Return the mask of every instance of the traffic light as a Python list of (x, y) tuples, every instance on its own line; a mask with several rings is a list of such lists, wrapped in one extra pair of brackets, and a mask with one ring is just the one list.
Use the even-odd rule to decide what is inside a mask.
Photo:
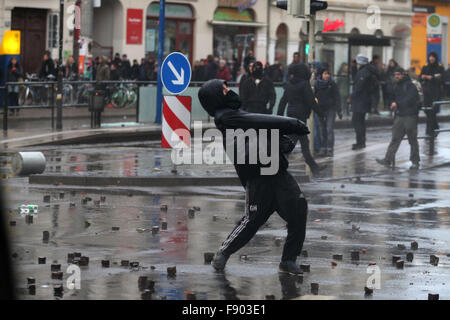
[(288, 11), (288, 14), (298, 17), (306, 17), (314, 14), (318, 11), (326, 9), (328, 5), (326, 1), (310, 0), (277, 0), (276, 3), (277, 8), (283, 9)]
[(327, 9), (328, 5), (329, 4), (325, 1), (318, 1), (312, 0), (310, 4), (310, 12), (311, 14), (315, 14), (318, 11)]
[(284, 10), (287, 10), (288, 6), (288, 0), (277, 0), (276, 3), (276, 7)]
[(305, 54), (308, 55), (309, 55), (310, 46), (311, 45), (307, 44), (305, 46)]

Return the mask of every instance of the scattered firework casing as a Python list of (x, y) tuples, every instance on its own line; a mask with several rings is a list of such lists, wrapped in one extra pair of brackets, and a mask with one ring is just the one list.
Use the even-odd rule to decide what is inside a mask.
[(214, 253), (209, 252), (205, 252), (207, 253), (204, 253), (204, 260), (205, 264), (210, 264), (212, 261), (214, 257)]
[(51, 267), (51, 271), (56, 272), (56, 271), (60, 271), (61, 269), (61, 264), (52, 264)]
[(335, 260), (341, 261), (343, 259), (343, 255), (341, 254), (336, 254), (331, 257)]
[(352, 251), (351, 254), (351, 260), (359, 260), (359, 251)]
[(101, 261), (102, 267), (107, 268), (111, 267), (110, 266), (110, 261), (108, 260), (103, 260)]
[(372, 295), (373, 293), (373, 288), (364, 287), (366, 288), (364, 288), (365, 292), (365, 295)]
[(167, 269), (167, 272), (169, 277), (175, 277), (176, 275), (176, 266), (172, 267), (168, 267)]
[(319, 289), (319, 284), (317, 283), (311, 283), (311, 293), (315, 295), (318, 295)]

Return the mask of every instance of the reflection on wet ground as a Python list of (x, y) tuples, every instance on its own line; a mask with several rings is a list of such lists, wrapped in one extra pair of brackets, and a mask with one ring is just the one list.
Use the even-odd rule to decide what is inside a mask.
[[(275, 213), (248, 245), (231, 257), (224, 273), (217, 273), (204, 260), (204, 252), (215, 252), (244, 212), (244, 195), (241, 187), (164, 188), (116, 189), (106, 187), (78, 188), (67, 186), (30, 186), (27, 178), (13, 178), (8, 180), (5, 187), (8, 198), (7, 221), (16, 221), (16, 226), (10, 226), (17, 277), (17, 289), (21, 299), (54, 299), (54, 285), (64, 284), (63, 299), (141, 299), (143, 291), (138, 286), (139, 277), (146, 276), (155, 282), (152, 299), (185, 299), (188, 292), (195, 292), (197, 299), (264, 299), (266, 295), (275, 295), (276, 299), (290, 299), (311, 293), (311, 283), (319, 283), (319, 294), (344, 299), (428, 299), (428, 293), (439, 293), (441, 299), (450, 299), (450, 236), (448, 231), (450, 226), (450, 167), (444, 166), (413, 172), (408, 171), (408, 145), (402, 145), (397, 158), (398, 169), (381, 168), (373, 160), (385, 152), (389, 131), (371, 131), (371, 141), (377, 145), (368, 144), (368, 150), (354, 153), (348, 150), (352, 135), (350, 130), (337, 137), (336, 158), (320, 160), (329, 165), (327, 172), (311, 183), (301, 186), (307, 195), (310, 207), (305, 245), (306, 254), (299, 257), (298, 262), (310, 265), (311, 270), (300, 277), (278, 275), (277, 269), (283, 246), (275, 239), (286, 236), (285, 222)], [(171, 164), (166, 152), (153, 143), (113, 146), (76, 146), (41, 149), (51, 159), (47, 170), (55, 170), (58, 163), (62, 174), (88, 173), (93, 174), (155, 174), (155, 159), (160, 158), (161, 172), (170, 172)], [(89, 257), (89, 266), (81, 268), (81, 290), (69, 290), (65, 283), (70, 275), (67, 271), (67, 255), (74, 252)], [(437, 144), (437, 154), (430, 158), (422, 151), (424, 166), (450, 161), (448, 139), (441, 138)], [(17, 212), (21, 204), (39, 204), (39, 212), (31, 223)], [(375, 289), (372, 296), (364, 296), (364, 286), (379, 271), (380, 289)], [(61, 264), (64, 280), (52, 280), (50, 268), (51, 263)], [(36, 278), (36, 293), (31, 295), (27, 288), (27, 276)], [(121, 260), (139, 261), (139, 268), (121, 267)], [(403, 270), (392, 264), (393, 255), (399, 255), (404, 262)], [(167, 267), (177, 266), (176, 277), (168, 277)], [(430, 254), (439, 257), (438, 266), (430, 265)], [(189, 217), (188, 209), (196, 205), (201, 209)], [(351, 251), (359, 251), (359, 260), (351, 260)], [(110, 260), (110, 268), (102, 268), (102, 260)], [(49, 241), (43, 241), (43, 231), (49, 231)], [(38, 257), (46, 257), (46, 264), (38, 264)], [(410, 249), (413, 241), (418, 242), (418, 250)], [(179, 168), (187, 174), (198, 174), (192, 170)], [(44, 195), (51, 195), (50, 203), (44, 202)], [(413, 253), (413, 261), (407, 261), (407, 253)], [(159, 233), (151, 233), (154, 226), (159, 226)], [(295, 153), (291, 159), (297, 160), (301, 154)], [(212, 173), (218, 173), (219, 168), (211, 168)], [(343, 255), (342, 261), (332, 255)], [(165, 203), (168, 211), (160, 210)], [(167, 223), (167, 230), (163, 230), (163, 223)]]

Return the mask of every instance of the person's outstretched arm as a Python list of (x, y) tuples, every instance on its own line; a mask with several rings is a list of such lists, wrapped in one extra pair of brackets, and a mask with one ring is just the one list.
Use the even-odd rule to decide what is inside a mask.
[(242, 112), (229, 112), (225, 113), (217, 119), (227, 128), (234, 129), (241, 129), (245, 130), (250, 129), (279, 129), (281, 134), (284, 135), (291, 134), (306, 135), (310, 133), (306, 125), (301, 121), (293, 118), (274, 115), (269, 115), (252, 113)]

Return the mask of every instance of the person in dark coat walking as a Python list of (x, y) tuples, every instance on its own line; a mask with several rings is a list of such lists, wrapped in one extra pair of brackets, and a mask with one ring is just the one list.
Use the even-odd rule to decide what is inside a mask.
[[(276, 99), (276, 95), (274, 86), (272, 82), (264, 77), (263, 67), (262, 63), (258, 61), (253, 65), (251, 77), (244, 81), (240, 90), (240, 94), (243, 110), (254, 113), (268, 114), (272, 114)], [(266, 107), (269, 103), (269, 108)]]
[(324, 117), (319, 119), (321, 138), (321, 149), (318, 155), (330, 157), (333, 157), (334, 141), (334, 128), (336, 116), (337, 114), (341, 120), (342, 119), (341, 100), (339, 89), (336, 83), (332, 80), (330, 71), (327, 69), (322, 69), (319, 73), (320, 77), (315, 82), (315, 95), (318, 101), (318, 106), (324, 115)]
[[(287, 116), (298, 119), (306, 123), (307, 120), (310, 116), (312, 109), (321, 117), (325, 116), (318, 107), (310, 83), (311, 73), (308, 67), (304, 63), (292, 65), (289, 69), (290, 81), (286, 84), (283, 96), (280, 101), (278, 109), (278, 115), (284, 115), (287, 106)], [(309, 141), (307, 136), (302, 136), (294, 135), (290, 137), (296, 145), (298, 141), (300, 141), (302, 153), (306, 163), (308, 164), (313, 174), (318, 174), (323, 168), (316, 163), (310, 152)]]
[(289, 81), (290, 80), (289, 69), (290, 68), (295, 65), (301, 64), (300, 57), (300, 56), (299, 52), (295, 52), (293, 55), (293, 60), (291, 64), (289, 64), (285, 70), (283, 78), (283, 84), (286, 85)]
[(112, 64), (110, 68), (110, 80), (113, 81), (117, 81), (121, 79), (121, 75), (119, 70), (118, 67), (117, 68), (115, 64)]
[[(12, 57), (7, 67), (6, 82), (19, 82), (19, 80), (23, 78), (23, 71), (16, 57)], [(18, 106), (19, 104), (18, 98), (19, 90), (19, 85), (8, 85), (8, 106)], [(11, 110), (11, 115), (19, 114), (19, 109), (15, 109)]]
[(46, 51), (43, 56), (43, 59), (41, 67), (39, 74), (39, 79), (44, 81), (48, 80), (48, 76), (55, 76), (56, 78), (56, 71), (54, 63), (52, 59), (51, 60), (50, 52)]
[(253, 71), (254, 62), (250, 62), (249, 66), (248, 67), (248, 72), (244, 67), (244, 73), (241, 77), (239, 83), (239, 96), (243, 95), (242, 94), (242, 86), (245, 81), (250, 78)]
[(219, 66), (214, 60), (214, 56), (210, 55), (209, 55), (207, 59), (208, 61), (205, 67), (205, 74), (204, 81), (209, 81), (207, 80), (215, 79), (218, 71), (219, 70)]
[(137, 60), (135, 58), (133, 61), (133, 66), (131, 68), (131, 80), (138, 80), (139, 78), (140, 71), (139, 69), (140, 67)]
[(435, 134), (434, 130), (439, 129), (439, 126), (437, 120), (436, 115), (439, 111), (438, 107), (433, 109), (433, 102), (441, 100), (441, 96), (444, 73), (444, 69), (442, 65), (438, 63), (438, 57), (437, 53), (433, 51), (429, 54), (428, 59), (428, 64), (422, 68), (420, 78), (422, 85), (424, 97), (424, 107), (431, 108), (425, 111), (427, 117), (426, 134), (430, 136)]
[(377, 72), (374, 67), (370, 64), (367, 57), (363, 54), (359, 54), (356, 59), (358, 70), (354, 79), (353, 91), (351, 97), (351, 106), (353, 114), (352, 117), (352, 122), (356, 135), (356, 144), (353, 144), (352, 149), (355, 150), (366, 148), (366, 128), (365, 119), (366, 115), (370, 110), (372, 89), (374, 86), (375, 77), (377, 76)]
[(256, 62), (256, 58), (255, 58), (252, 50), (249, 50), (243, 62), (244, 62), (244, 68), (247, 73), (251, 73), (249, 67), (251, 63), (255, 63)]
[(268, 66), (265, 70), (265, 76), (273, 82), (275, 83), (282, 82), (283, 80), (284, 73), (283, 70), (283, 66), (277, 61), (275, 61), (273, 65)]
[(129, 80), (131, 77), (131, 65), (129, 60), (128, 59), (126, 54), (125, 53), (122, 57), (122, 65), (120, 69), (120, 73), (122, 78), (126, 80)]
[(384, 159), (376, 159), (377, 162), (386, 166), (391, 166), (395, 159), (395, 155), (405, 135), (407, 135), (411, 149), (410, 154), (410, 159), (412, 163), (411, 170), (418, 170), (420, 161), (419, 146), (417, 136), (419, 104), (419, 94), (416, 87), (411, 81), (409, 77), (402, 68), (397, 68), (394, 74), (395, 81), (393, 86), (391, 108), (395, 113), (394, 124), (392, 130), (392, 139), (385, 156)]
[[(237, 173), (246, 192), (245, 215), (223, 243), (213, 260), (212, 265), (218, 271), (224, 270), (229, 257), (240, 249), (252, 239), (259, 229), (275, 211), (287, 222), (287, 235), (279, 267), (279, 272), (289, 274), (303, 274), (296, 261), (301, 252), (305, 236), (308, 205), (305, 197), (294, 178), (287, 170), (289, 164), (285, 154), (291, 152), (295, 145), (286, 135), (292, 134), (304, 136), (310, 133), (305, 124), (297, 119), (270, 115), (253, 114), (240, 110), (241, 102), (238, 95), (229, 89), (225, 81), (214, 79), (204, 84), (198, 94), (199, 99), (202, 106), (214, 120), (216, 126), (222, 134), (224, 147), (234, 164)], [(267, 129), (272, 141), (274, 131), (279, 133), (279, 147), (277, 151), (279, 167), (277, 171), (270, 174), (263, 171), (264, 165), (259, 158), (255, 164), (238, 163), (236, 155), (243, 154), (245, 159), (249, 159), (250, 151), (248, 146), (250, 142), (243, 144), (239, 143), (240, 138), (245, 139), (246, 134), (238, 134), (239, 130), (254, 130)], [(253, 145), (269, 145), (269, 139), (265, 140), (261, 135), (257, 135)], [(236, 130), (233, 138), (228, 138), (228, 130)], [(236, 150), (230, 156), (230, 149)]]

